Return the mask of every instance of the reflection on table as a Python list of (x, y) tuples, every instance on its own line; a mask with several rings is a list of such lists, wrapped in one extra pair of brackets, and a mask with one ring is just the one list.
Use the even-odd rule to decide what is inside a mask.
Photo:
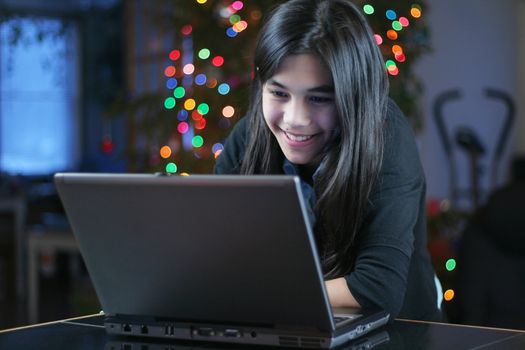
[[(103, 326), (103, 315), (94, 315), (78, 318), (4, 331), (0, 331), (0, 348), (13, 350), (33, 348), (37, 345), (39, 349), (59, 349), (136, 350), (161, 350), (170, 349), (174, 350), (207, 349), (241, 349), (245, 347), (239, 345), (217, 344), (199, 342), (155, 340), (144, 338), (122, 338), (108, 336)], [(452, 350), (459, 349), (525, 349), (525, 331), (499, 329), (405, 320), (396, 320), (391, 324), (378, 330), (338, 348), (338, 350), (376, 349), (380, 350), (391, 349), (425, 349), (429, 350), (440, 349)], [(270, 347), (258, 347), (264, 349)]]

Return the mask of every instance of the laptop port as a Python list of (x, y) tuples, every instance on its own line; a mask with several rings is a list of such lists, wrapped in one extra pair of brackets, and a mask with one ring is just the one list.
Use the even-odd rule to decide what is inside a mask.
[(225, 331), (224, 329), (223, 336), (225, 337), (229, 337), (236, 338), (241, 337), (241, 334), (239, 330), (235, 329), (226, 329)]
[(130, 333), (132, 330), (131, 325), (129, 324), (125, 324), (122, 326), (122, 330), (125, 332), (126, 332)]
[(175, 329), (174, 325), (166, 325), (165, 328), (165, 335), (168, 335), (173, 336), (175, 331)]
[(200, 336), (214, 336), (215, 334), (214, 330), (211, 328), (206, 327), (202, 327), (197, 329), (197, 334)]
[(144, 325), (142, 325), (140, 329), (141, 334), (148, 334), (148, 327)]

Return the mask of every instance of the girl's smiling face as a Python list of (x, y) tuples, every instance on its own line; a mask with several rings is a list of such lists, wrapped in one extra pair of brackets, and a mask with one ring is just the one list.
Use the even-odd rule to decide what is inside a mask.
[(338, 121), (334, 97), (334, 90), (333, 79), (330, 72), (317, 57), (311, 54), (289, 55), (282, 63), (277, 71), (263, 86), (262, 108), (266, 123), (276, 138), (285, 157), (291, 162), (298, 165), (318, 165), (321, 160), (325, 147), (332, 138), (334, 133), (338, 126)]

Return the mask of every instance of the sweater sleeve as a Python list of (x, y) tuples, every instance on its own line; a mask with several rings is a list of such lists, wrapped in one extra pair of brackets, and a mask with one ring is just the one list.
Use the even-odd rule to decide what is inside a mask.
[(224, 149), (216, 160), (216, 163), (214, 167), (214, 174), (240, 174), (240, 168), (247, 142), (248, 124), (248, 118), (245, 117), (239, 120), (228, 137), (225, 142)]
[(390, 312), (392, 318), (396, 317), (402, 308), (407, 284), (411, 257), (414, 250), (414, 238), (416, 226), (420, 212), (420, 204), (424, 194), (425, 181), (412, 130), (399, 108), (392, 101), (389, 105), (386, 123), (384, 155), (380, 175), (371, 193), (370, 202), (363, 224), (357, 236), (357, 246), (354, 270), (345, 277), (352, 294), (362, 307), (380, 307)]

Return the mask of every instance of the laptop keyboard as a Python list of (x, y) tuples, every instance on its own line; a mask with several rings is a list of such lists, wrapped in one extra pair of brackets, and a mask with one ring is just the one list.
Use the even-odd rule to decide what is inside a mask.
[(333, 316), (334, 322), (337, 325), (344, 323), (347, 321), (353, 320), (360, 317), (362, 315), (358, 314), (354, 314), (356, 315), (344, 315)]

